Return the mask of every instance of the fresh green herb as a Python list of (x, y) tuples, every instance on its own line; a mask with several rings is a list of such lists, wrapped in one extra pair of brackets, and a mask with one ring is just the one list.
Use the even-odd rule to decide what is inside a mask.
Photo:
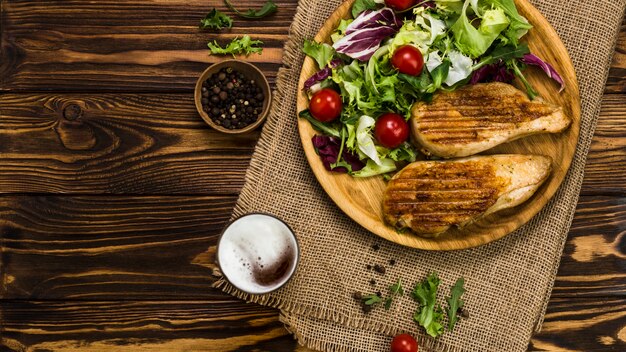
[(303, 118), (310, 122), (315, 129), (322, 132), (327, 135), (338, 138), (341, 138), (341, 134), (338, 129), (334, 127), (321, 122), (317, 120), (311, 115), (308, 109), (300, 112), (299, 115), (300, 118)]
[(534, 88), (528, 81), (521, 71), (520, 65), (524, 65), (522, 64), (517, 64), (519, 63), (515, 60), (514, 60), (507, 64), (514, 72), (517, 77), (521, 80), (525, 87), (528, 95), (531, 100), (534, 100), (539, 94)]
[(429, 92), (433, 92), (441, 87), (443, 81), (447, 78), (450, 68), (450, 61), (446, 60), (434, 69), (431, 73), (432, 81), (433, 79), (433, 84), (432, 88), (428, 89)]
[(525, 44), (521, 44), (516, 47), (512, 45), (508, 45), (500, 46), (496, 47), (491, 53), (483, 57), (477, 64), (472, 67), (472, 72), (483, 66), (491, 64), (501, 60), (505, 62), (510, 62), (511, 60), (515, 60), (519, 59), (523, 57), (530, 52), (528, 46)]
[(332, 170), (339, 167), (344, 167), (347, 169), (348, 173), (352, 173), (352, 167), (349, 163), (342, 159), (344, 147), (346, 140), (346, 134), (347, 136), (346, 128), (341, 129), (341, 141), (340, 148), (339, 152), (337, 156), (337, 161), (334, 163), (330, 164), (331, 170)]
[(432, 273), (425, 279), (421, 282), (417, 283), (413, 291), (413, 297), (420, 305), (413, 318), (420, 326), (424, 327), (427, 333), (431, 336), (436, 338), (444, 332), (443, 321), (443, 311), (440, 305), (436, 301), (437, 292), (440, 281), (436, 273)]
[(463, 308), (464, 302), (461, 297), (465, 291), (464, 286), (464, 278), (460, 277), (455, 284), (451, 289), (450, 297), (446, 298), (448, 305), (447, 316), (448, 314), (448, 330), (453, 331), (455, 325), (458, 320), (457, 313), (459, 309)]
[(261, 54), (263, 48), (259, 46), (263, 44), (263, 42), (259, 40), (251, 40), (250, 36), (245, 35), (241, 38), (236, 38), (231, 41), (226, 47), (221, 47), (216, 41), (207, 43), (212, 55), (222, 55), (231, 54), (234, 56), (238, 54), (243, 54), (247, 56), (253, 53), (257, 53)]
[(209, 12), (205, 17), (202, 21), (201, 19), (200, 28), (203, 29), (219, 30), (223, 28), (232, 28), (233, 20), (227, 15), (219, 11), (214, 8), (214, 9)]
[(386, 310), (390, 309), (394, 298), (398, 296), (403, 296), (404, 292), (402, 285), (401, 279), (398, 279), (398, 281), (390, 286), (389, 289), (389, 296), (386, 298), (384, 306)]
[(351, 11), (353, 18), (355, 18), (361, 13), (366, 10), (373, 10), (377, 9), (379, 4), (376, 3), (375, 0), (356, 0), (352, 7)]
[(325, 43), (318, 43), (314, 41), (305, 40), (303, 48), (303, 52), (314, 59), (315, 59), (320, 69), (327, 67), (335, 53), (333, 47)]
[(365, 305), (372, 306), (381, 302), (382, 300), (382, 298), (376, 294), (371, 294), (369, 295), (363, 296), (363, 302)]
[(259, 19), (270, 15), (277, 12), (278, 8), (276, 4), (272, 0), (268, 0), (261, 8), (257, 10), (253, 9), (249, 9), (245, 11), (241, 11), (235, 8), (232, 4), (230, 0), (224, 0), (225, 4), (234, 12), (238, 15), (244, 18), (249, 19)]

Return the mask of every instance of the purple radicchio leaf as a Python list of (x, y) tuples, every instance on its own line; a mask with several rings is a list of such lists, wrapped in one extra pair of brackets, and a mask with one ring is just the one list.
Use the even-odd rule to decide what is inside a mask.
[(495, 63), (483, 66), (472, 73), (472, 75), (469, 83), (472, 84), (490, 82), (498, 82), (511, 83), (515, 77), (513, 73), (501, 60)]
[(337, 67), (343, 62), (339, 59), (333, 59), (328, 66), (317, 72), (304, 82), (304, 86), (303, 90), (307, 90), (309, 89), (318, 82), (320, 82), (326, 79), (332, 75), (332, 69)]
[[(346, 173), (349, 171), (344, 167), (337, 167), (332, 170), (331, 165), (337, 162), (339, 152), (341, 145), (340, 146), (341, 141), (338, 139), (333, 137), (321, 135), (317, 135), (312, 138), (312, 142), (323, 163), (324, 167), (329, 171), (341, 173)], [(344, 149), (342, 155), (342, 159), (352, 166), (352, 171), (360, 171), (365, 165), (357, 156)]]
[(358, 16), (345, 30), (346, 35), (336, 42), (333, 46), (337, 52), (342, 53), (354, 59), (362, 61), (367, 61), (380, 46), (381, 42), (386, 38), (396, 33), (401, 26), (401, 22), (390, 8), (386, 7), (376, 11), (365, 11)]
[(554, 67), (549, 64), (533, 54), (526, 54), (521, 60), (522, 63), (529, 65), (533, 65), (538, 66), (545, 72), (547, 76), (551, 78), (555, 81), (560, 84), (560, 88), (559, 92), (561, 92), (565, 87), (564, 81)]

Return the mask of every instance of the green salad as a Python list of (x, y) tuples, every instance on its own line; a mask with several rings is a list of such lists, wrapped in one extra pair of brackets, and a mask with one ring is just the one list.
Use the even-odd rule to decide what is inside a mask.
[(351, 10), (353, 19), (342, 20), (331, 36), (331, 43), (319, 43), (308, 40), (303, 45), (303, 52), (316, 61), (319, 70), (305, 82), (304, 89), (310, 98), (309, 107), (298, 115), (309, 121), (319, 133), (312, 141), (326, 169), (333, 172), (347, 173), (354, 177), (367, 177), (391, 173), (403, 165), (416, 160), (418, 151), (409, 141), (410, 130), (408, 122), (413, 104), (418, 101), (430, 101), (434, 93), (443, 90), (454, 90), (464, 85), (495, 81), (511, 83), (516, 77), (521, 81), (532, 100), (538, 94), (524, 76), (523, 72), (527, 65), (536, 65), (563, 87), (563, 81), (553, 67), (531, 53), (522, 38), (532, 28), (527, 19), (519, 14), (513, 0), (436, 0), (432, 1), (398, 0), (356, 0)]

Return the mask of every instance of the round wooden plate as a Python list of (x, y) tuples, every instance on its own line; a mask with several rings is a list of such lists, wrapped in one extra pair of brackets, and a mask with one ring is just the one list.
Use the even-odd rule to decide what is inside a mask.
[[(565, 177), (574, 155), (578, 139), (580, 123), (580, 97), (574, 68), (566, 49), (555, 31), (539, 11), (526, 0), (515, 0), (520, 13), (534, 26), (525, 37), (531, 52), (553, 65), (562, 76), (565, 82), (565, 90), (559, 93), (559, 87), (540, 70), (533, 67), (527, 69), (524, 74), (545, 100), (563, 107), (566, 114), (573, 119), (572, 125), (564, 133), (535, 135), (502, 145), (481, 154), (502, 154), (506, 153), (535, 154), (549, 156), (553, 160), (551, 176), (528, 201), (515, 208), (504, 210), (483, 218), (461, 229), (454, 228), (436, 238), (423, 238), (409, 232), (399, 233), (384, 223), (382, 215), (382, 197), (386, 184), (382, 177), (374, 177), (363, 179), (353, 178), (345, 174), (331, 173), (325, 169), (311, 142), (311, 138), (317, 133), (306, 119), (298, 119), (299, 132), (306, 156), (316, 177), (324, 189), (337, 205), (352, 219), (370, 231), (387, 240), (411, 247), (429, 250), (453, 250), (470, 248), (488, 243), (501, 238), (512, 232), (527, 222), (543, 208), (555, 193)], [(326, 22), (315, 38), (317, 42), (330, 42), (330, 36), (341, 19), (350, 18), (350, 9), (354, 0), (348, 0), (338, 7)], [(302, 89), (304, 81), (317, 71), (315, 61), (307, 57), (304, 62), (299, 81), (298, 111), (308, 108), (308, 98)]]

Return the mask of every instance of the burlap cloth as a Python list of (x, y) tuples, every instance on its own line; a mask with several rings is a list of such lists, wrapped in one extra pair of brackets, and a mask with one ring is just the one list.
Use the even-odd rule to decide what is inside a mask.
[[(271, 294), (251, 297), (236, 290), (223, 280), (218, 283), (224, 290), (240, 298), (282, 309), (281, 319), (302, 344), (314, 349), (328, 351), (387, 351), (390, 336), (402, 331), (417, 334), (422, 351), (526, 351), (532, 333), (540, 328), (579, 195), (586, 157), (599, 113), (601, 99), (618, 31), (624, 12), (626, 0), (531, 0), (558, 32), (569, 51), (577, 71), (582, 99), (582, 117), (579, 143), (570, 171), (561, 188), (545, 209), (519, 230), (497, 242), (474, 249), (449, 252), (427, 252), (403, 247), (378, 238), (344, 215), (322, 189), (312, 173), (303, 153), (297, 130), (296, 92), (303, 56), (301, 49), (303, 40), (314, 36), (326, 19), (342, 1), (338, 0), (301, 0), (284, 53), (284, 66), (279, 73), (272, 112), (264, 128), (246, 176), (246, 182), (234, 212), (235, 216), (254, 211), (268, 212), (283, 218), (296, 231), (301, 250), (301, 257), (297, 273), (285, 287)], [(417, 305), (406, 295), (397, 300), (390, 311), (379, 308), (365, 316), (351, 296), (354, 291), (372, 292), (379, 290), (386, 294), (388, 285), (401, 276), (407, 289), (434, 269), (442, 280), (439, 299), (443, 302), (455, 280), (462, 275), (466, 280), (465, 304), (472, 316), (461, 321), (453, 333), (447, 333), (436, 340), (426, 336), (411, 318)], [(386, 264), (386, 276), (379, 276), (366, 270), (366, 264)], [(375, 287), (369, 286), (371, 277), (379, 281)], [(380, 251), (371, 249), (373, 243), (380, 243)], [(387, 265), (392, 258), (398, 263), (394, 266)]]

